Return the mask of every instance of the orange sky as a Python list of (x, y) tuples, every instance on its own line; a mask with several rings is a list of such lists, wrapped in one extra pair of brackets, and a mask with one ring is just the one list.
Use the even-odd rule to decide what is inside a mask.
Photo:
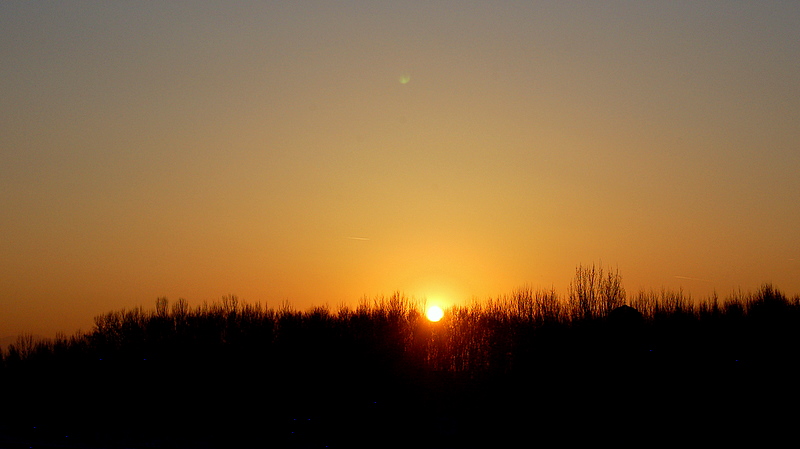
[(453, 304), (505, 294), (524, 285), (565, 291), (577, 264), (599, 263), (619, 269), (630, 295), (641, 289), (680, 288), (694, 296), (753, 289), (768, 281), (790, 294), (800, 293), (800, 5), (796, 2), (224, 2), (197, 1), (187, 3), (5, 2), (0, 5), (0, 318), (0, 337), (27, 331), (42, 335), (91, 329), (93, 315), (124, 307), (153, 306), (156, 296), (183, 297), (194, 305), (230, 294), (275, 306), (287, 300), (299, 308), (328, 303), (332, 306), (396, 291)]

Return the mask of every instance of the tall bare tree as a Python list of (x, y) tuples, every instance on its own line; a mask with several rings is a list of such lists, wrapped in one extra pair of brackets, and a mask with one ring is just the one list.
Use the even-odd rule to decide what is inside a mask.
[(626, 294), (618, 270), (605, 273), (602, 266), (589, 266), (577, 265), (575, 276), (568, 289), (568, 299), (570, 307), (570, 316), (572, 320), (591, 319), (606, 316), (615, 308), (625, 304)]

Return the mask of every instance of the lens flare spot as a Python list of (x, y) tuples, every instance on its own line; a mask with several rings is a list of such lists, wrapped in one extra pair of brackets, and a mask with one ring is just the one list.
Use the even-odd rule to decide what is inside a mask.
[(410, 75), (406, 74), (399, 76), (399, 82), (402, 84), (408, 84), (410, 81)]
[(441, 320), (444, 315), (443, 310), (438, 306), (434, 305), (427, 308), (426, 315), (427, 319), (432, 322), (437, 322)]

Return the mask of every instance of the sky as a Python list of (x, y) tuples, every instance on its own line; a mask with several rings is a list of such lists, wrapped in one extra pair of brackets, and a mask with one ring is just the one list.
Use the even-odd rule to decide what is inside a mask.
[(184, 298), (193, 306), (234, 293), (243, 301), (277, 307), (287, 301), (299, 310), (315, 305), (337, 306), (396, 292), (448, 306), (504, 295), (524, 286), (565, 292), (578, 265), (600, 264), (621, 274), (629, 297), (641, 290), (680, 290), (696, 299), (753, 290), (768, 281), (790, 295), (800, 293), (800, 5), (794, 1), (496, 1), (364, 2), (360, 1), (198, 2), (1, 2), (0, 11), (0, 336), (28, 333), (47, 336), (91, 330), (94, 316), (113, 310), (154, 305), (156, 297)]

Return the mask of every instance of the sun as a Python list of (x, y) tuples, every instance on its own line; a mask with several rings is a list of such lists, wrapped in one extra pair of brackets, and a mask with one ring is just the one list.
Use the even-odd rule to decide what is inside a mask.
[(437, 322), (443, 318), (444, 312), (439, 306), (434, 305), (427, 308), (426, 315), (427, 319), (432, 322)]

